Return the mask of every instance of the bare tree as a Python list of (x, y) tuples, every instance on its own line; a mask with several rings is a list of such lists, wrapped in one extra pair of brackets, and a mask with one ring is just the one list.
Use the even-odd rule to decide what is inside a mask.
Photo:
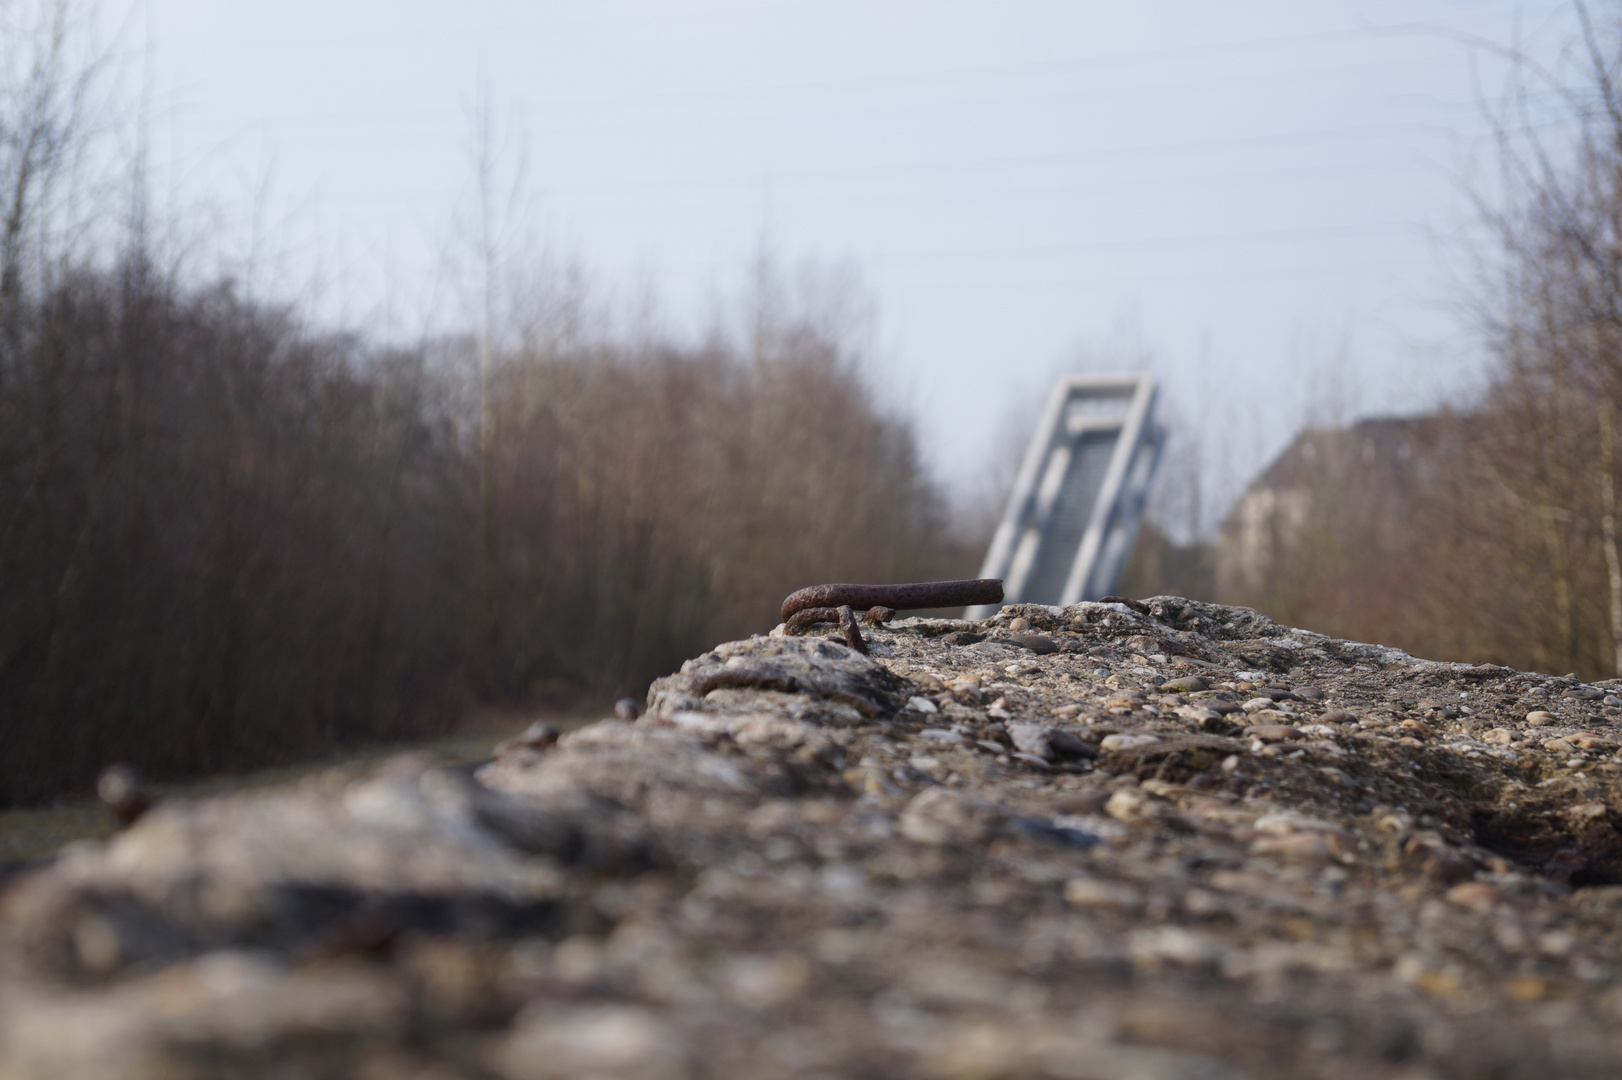
[(92, 36), (89, 5), (73, 0), (5, 0), (0, 3), (0, 326), (7, 344), (14, 348), (16, 310), (26, 289), (38, 286), (53, 257), (61, 255), (62, 233), (73, 224), (67, 220), (74, 169), (82, 163), (105, 116), (99, 114), (100, 92), (111, 61)]
[(1564, 68), (1550, 68), (1518, 50), (1507, 50), (1513, 75), (1492, 117), (1499, 147), (1499, 188), (1485, 214), (1496, 246), (1488, 261), (1498, 275), (1480, 308), (1497, 358), (1493, 378), (1477, 423), (1485, 436), (1474, 441), (1476, 467), (1520, 528), (1537, 534), (1542, 557), (1525, 572), (1537, 580), (1551, 616), (1538, 636), (1545, 663), (1581, 667), (1600, 663), (1622, 676), (1622, 573), (1617, 573), (1609, 421), (1622, 399), (1622, 87), (1622, 39), (1617, 22), (1599, 26), (1581, 0), (1573, 4), (1579, 33)]
[(129, 229), (88, 214), (89, 243), (72, 243), (75, 171), (94, 153), (96, 75), (68, 0), (20, 10), (0, 3), (0, 15), (49, 14), (29, 42), (0, 36), (6, 110), (0, 113), (0, 315), (6, 335), (0, 369), (0, 806), (85, 789), (108, 761), (126, 759), (160, 777), (254, 766), (359, 742), (406, 738), (454, 728), (471, 707), (638, 693), (648, 680), (718, 640), (770, 627), (782, 595), (814, 579), (935, 577), (953, 552), (941, 539), (941, 506), (904, 421), (875, 405), (846, 317), (863, 297), (840, 275), (804, 279), (827, 288), (783, 288), (701, 342), (584, 319), (576, 281), (550, 292), (511, 255), (518, 234), (488, 122), (473, 139), (477, 210), (463, 245), (469, 332), (402, 350), (313, 326), (304, 312), (243, 295), (240, 285), (155, 263), (136, 188)]
[[(1403, 480), (1414, 488), (1401, 515), (1358, 509), (1358, 485), (1321, 466), (1302, 485), (1307, 524), (1267, 574), (1271, 595), (1254, 594), (1275, 615), (1329, 632), (1386, 641), (1425, 655), (1607, 676), (1622, 676), (1622, 571), (1616, 515), (1614, 419), (1622, 400), (1622, 16), (1601, 24), (1581, 1), (1572, 5), (1578, 33), (1559, 61), (1548, 64), (1517, 48), (1488, 45), (1509, 61), (1505, 91), (1488, 104), (1499, 166), (1491, 189), (1474, 192), (1487, 231), (1475, 304), (1491, 360), (1485, 390), (1462, 414), (1437, 420), (1433, 446)], [(1381, 535), (1377, 521), (1401, 516), (1406, 526), (1396, 535)]]

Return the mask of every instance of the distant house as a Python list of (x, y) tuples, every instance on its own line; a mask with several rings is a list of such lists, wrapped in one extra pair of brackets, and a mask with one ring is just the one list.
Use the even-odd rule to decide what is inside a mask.
[(1443, 419), (1433, 416), (1364, 419), (1342, 429), (1305, 428), (1249, 487), (1222, 525), (1215, 558), (1216, 589), (1225, 600), (1256, 604), (1278, 595), (1283, 575), (1300, 583), (1301, 574), (1320, 562), (1316, 556), (1344, 550), (1347, 543), (1391, 552), (1400, 548), (1420, 492), (1443, 454), (1452, 452)]

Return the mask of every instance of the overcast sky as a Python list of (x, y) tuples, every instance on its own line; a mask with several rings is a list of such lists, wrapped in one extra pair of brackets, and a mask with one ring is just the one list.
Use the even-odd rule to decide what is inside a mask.
[(1459, 232), (1471, 217), (1463, 183), (1488, 171), (1476, 93), (1500, 88), (1502, 67), (1460, 35), (1555, 49), (1574, 25), (1565, 3), (1447, 0), (1145, 0), (1139, 3), (1017, 0), (990, 3), (809, 0), (614, 0), (527, 2), (142, 0), (124, 34), (147, 59), (153, 154), (175, 192), (212, 202), (238, 232), (251, 220), (293, 278), (319, 264), (346, 317), (399, 325), (399, 310), (419, 305), (456, 204), (469, 196), (469, 109), (485, 85), (505, 130), (523, 133), (532, 220), (551, 252), (582, 261), (609, 290), (653, 289), (674, 325), (703, 320), (717, 296), (737, 288), (763, 240), (786, 262), (810, 257), (856, 267), (877, 305), (871, 372), (889, 401), (912, 415), (930, 462), (943, 475), (971, 475), (992, 454), (999, 423), (1084, 352), (1104, 367), (1149, 355), (1182, 431), (1201, 434), (1213, 481), (1231, 488), (1294, 434), (1303, 408), (1414, 412), (1467, 385), (1480, 364), (1459, 309)]

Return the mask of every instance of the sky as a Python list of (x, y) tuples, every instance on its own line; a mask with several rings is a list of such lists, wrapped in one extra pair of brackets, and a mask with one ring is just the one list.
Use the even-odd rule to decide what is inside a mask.
[(141, 71), (150, 153), (174, 199), (207, 201), (228, 231), (285, 281), (316, 281), (333, 318), (397, 332), (441, 285), (448, 240), (474, 189), (469, 151), (479, 101), (487, 101), (504, 184), (522, 171), (519, 204), (535, 259), (578, 261), (603, 290), (654, 295), (672, 326), (696, 332), (720, 298), (737, 293), (762, 249), (787, 264), (811, 259), (859, 276), (875, 310), (866, 364), (886, 404), (910, 417), (932, 470), (961, 487), (992, 467), (1059, 372), (1147, 367), (1162, 379), (1165, 417), (1198, 460), (1219, 505), (1311, 419), (1414, 412), (1466, 396), (1484, 370), (1468, 316), (1470, 187), (1491, 181), (1491, 155), (1479, 100), (1502, 89), (1503, 62), (1470, 41), (1513, 42), (1552, 56), (1576, 25), (1567, 3), (1446, 0), (1145, 0), (1132, 4), (1053, 0), (890, 2), (886, 0), (570, 0), (527, 2), (139, 0), (110, 18)]

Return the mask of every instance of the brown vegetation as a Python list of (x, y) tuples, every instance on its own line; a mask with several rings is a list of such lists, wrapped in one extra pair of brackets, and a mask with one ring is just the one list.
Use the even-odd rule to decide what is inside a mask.
[(771, 626), (780, 597), (811, 579), (904, 579), (946, 570), (937, 497), (921, 473), (907, 426), (877, 412), (849, 357), (816, 327), (790, 320), (773, 330), (771, 351), (749, 356), (719, 339), (700, 349), (603, 341), (498, 357), (493, 372), (493, 527), (483, 535), (476, 426), (456, 404), (457, 349), (380, 352), (356, 337), (313, 333), (288, 312), (244, 301), (226, 285), (189, 289), (129, 259), (117, 273), (76, 272), (7, 321), (18, 347), (0, 374), (0, 798), (14, 803), (86, 786), (109, 760), (125, 759), (160, 775), (240, 767), (324, 750), (337, 743), (425, 734), (452, 725), (470, 702), (639, 692), (649, 679), (714, 642)]
[[(942, 537), (940, 498), (918, 464), (909, 427), (876, 407), (837, 320), (793, 302), (765, 271), (746, 336), (717, 329), (702, 344), (571, 328), (501, 345), (487, 320), (479, 336), (384, 349), (360, 335), (314, 330), (295, 308), (266, 304), (232, 285), (157, 266), (137, 178), (113, 211), (71, 198), (109, 156), (95, 137), (117, 126), (90, 106), (108, 88), (71, 0), (8, 9), (0, 49), (0, 806), (86, 790), (104, 765), (121, 759), (161, 778), (320, 754), (339, 744), (420, 736), (452, 728), (471, 706), (627, 694), (717, 641), (769, 628), (782, 595), (813, 580), (912, 578), (958, 572), (960, 557)], [(535, 295), (514, 303), (544, 313), (552, 298)], [(97, 244), (123, 221), (123, 242)]]
[[(1479, 400), (1458, 412), (1417, 421), (1366, 422), (1341, 431), (1305, 432), (1247, 495), (1224, 526), (1217, 598), (1258, 607), (1281, 620), (1341, 636), (1385, 642), (1428, 657), (1498, 663), (1590, 678), (1622, 675), (1622, 571), (1615, 510), (1616, 426), (1622, 422), (1622, 55), (1622, 23), (1596, 28), (1580, 3), (1576, 77), (1567, 78), (1510, 52), (1515, 78), (1494, 117), (1501, 166), (1497, 190), (1479, 197), (1490, 238), (1482, 254), (1483, 281), (1474, 298), (1491, 356), (1488, 383)], [(1400, 438), (1383, 438), (1378, 425), (1401, 424)]]

